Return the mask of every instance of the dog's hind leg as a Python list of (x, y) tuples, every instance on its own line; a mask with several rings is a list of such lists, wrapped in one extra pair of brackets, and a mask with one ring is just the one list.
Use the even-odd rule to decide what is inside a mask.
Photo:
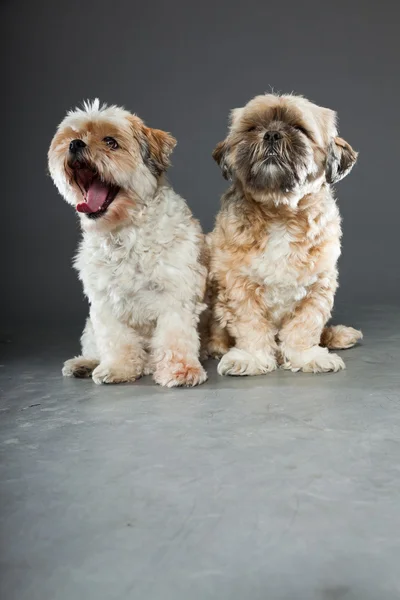
[(335, 326), (330, 326), (324, 327), (323, 332), (322, 330), (320, 345), (329, 349), (337, 350), (350, 348), (354, 346), (357, 342), (363, 338), (362, 332), (353, 328), (342, 325), (337, 325)]
[(98, 352), (95, 339), (93, 327), (90, 318), (88, 318), (85, 325), (81, 338), (82, 355), (70, 359), (65, 362), (62, 370), (62, 374), (67, 377), (85, 378), (90, 377), (93, 371), (99, 364)]
[(231, 338), (227, 329), (222, 327), (212, 315), (212, 320), (210, 324), (210, 331), (209, 338), (207, 346), (207, 352), (210, 357), (219, 359), (220, 358), (229, 351), (229, 349), (235, 345), (233, 338)]

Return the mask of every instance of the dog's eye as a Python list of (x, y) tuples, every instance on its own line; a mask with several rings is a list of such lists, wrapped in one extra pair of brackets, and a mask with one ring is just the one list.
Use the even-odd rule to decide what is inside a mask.
[(256, 126), (251, 126), (246, 130), (249, 132), (255, 131), (256, 130)]
[(309, 133), (303, 126), (299, 125), (293, 125), (293, 128), (300, 132), (307, 137), (310, 137), (310, 135)]
[(113, 138), (109, 136), (106, 136), (103, 141), (105, 142), (110, 149), (115, 150), (119, 147), (119, 146), (116, 140)]

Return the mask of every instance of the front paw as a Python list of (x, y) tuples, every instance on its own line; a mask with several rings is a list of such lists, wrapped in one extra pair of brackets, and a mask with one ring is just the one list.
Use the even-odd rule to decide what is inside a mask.
[(217, 370), (220, 375), (241, 376), (251, 376), (265, 374), (278, 368), (274, 354), (262, 351), (257, 351), (252, 353), (236, 348), (231, 348), (220, 360)]
[(100, 363), (100, 365), (93, 371), (92, 376), (94, 383), (99, 384), (115, 384), (120, 383), (133, 382), (137, 379), (140, 378), (143, 373), (143, 367), (135, 367), (123, 364)]
[(82, 356), (79, 356), (72, 359), (65, 361), (62, 371), (63, 376), (66, 377), (85, 378), (90, 377), (93, 371), (98, 365), (99, 361), (88, 359)]
[(336, 372), (345, 368), (345, 363), (338, 354), (331, 353), (325, 348), (319, 346), (315, 346), (311, 348), (303, 351), (300, 351), (285, 349), (284, 354), (284, 361), (283, 368), (296, 372), (300, 371), (308, 373)]
[(158, 363), (153, 376), (155, 382), (162, 386), (169, 387), (192, 387), (204, 383), (207, 379), (207, 375), (204, 369), (198, 360), (187, 360), (183, 359), (171, 360), (165, 360)]

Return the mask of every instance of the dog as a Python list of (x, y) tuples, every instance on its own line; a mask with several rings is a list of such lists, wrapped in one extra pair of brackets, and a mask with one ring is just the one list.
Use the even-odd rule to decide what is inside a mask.
[(83, 235), (74, 263), (90, 305), (90, 314), (81, 339), (82, 355), (64, 362), (63, 376), (91, 377), (96, 384), (131, 382), (151, 372), (155, 381), (162, 386), (194, 386), (202, 383), (208, 378), (199, 360), (199, 318), (205, 307), (204, 300), (207, 270), (205, 262), (205, 244), (200, 225), (193, 217), (185, 201), (175, 193), (166, 180), (165, 175), (176, 140), (167, 132), (147, 127), (139, 117), (119, 107), (103, 105), (96, 99), (68, 113), (59, 126), (49, 148), (48, 161), (50, 174), (61, 195), (74, 207), (79, 217)]
[(330, 187), (348, 174), (356, 162), (357, 154), (346, 141), (338, 137), (335, 111), (317, 106), (300, 96), (267, 94), (255, 97), (246, 106), (232, 110), (228, 135), (214, 150), (213, 156), (231, 185), (222, 198), (222, 204), (214, 229), (207, 239), (210, 253), (210, 288), (212, 319), (210, 327), (209, 354), (222, 357), (217, 368), (220, 375), (257, 375), (272, 371), (280, 365), (293, 371), (316, 372), (338, 371), (346, 367), (341, 357), (327, 350), (349, 348), (362, 338), (362, 333), (350, 327), (325, 325), (330, 317), (337, 285), (337, 261), (340, 254), (341, 219)]

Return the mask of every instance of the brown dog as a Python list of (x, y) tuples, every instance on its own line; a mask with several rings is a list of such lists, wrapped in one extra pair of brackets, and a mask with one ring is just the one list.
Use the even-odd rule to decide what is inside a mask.
[(220, 375), (256, 375), (274, 370), (280, 361), (287, 370), (309, 372), (337, 371), (345, 367), (343, 359), (327, 350), (352, 347), (362, 336), (361, 332), (345, 326), (324, 327), (330, 317), (337, 285), (337, 260), (340, 254), (341, 229), (339, 212), (330, 186), (348, 174), (356, 161), (357, 155), (347, 142), (337, 137), (335, 113), (296, 96), (267, 94), (253, 99), (244, 107), (232, 111), (230, 128), (227, 138), (216, 146), (213, 156), (232, 185), (222, 198), (222, 208), (217, 217), (215, 228), (208, 238), (210, 253), (210, 281), (213, 317), (209, 350), (212, 355), (223, 355), (218, 367)]

